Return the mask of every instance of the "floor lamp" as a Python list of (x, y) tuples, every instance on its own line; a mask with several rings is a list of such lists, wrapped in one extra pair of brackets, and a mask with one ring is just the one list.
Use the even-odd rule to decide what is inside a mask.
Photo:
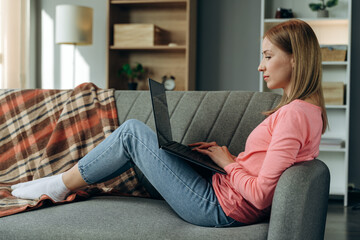
[(76, 53), (76, 49), (77, 45), (88, 45), (92, 44), (92, 36), (93, 14), (93, 9), (88, 7), (73, 5), (57, 5), (56, 8), (56, 44), (69, 44), (74, 45), (73, 52), (73, 87), (75, 87), (75, 81)]

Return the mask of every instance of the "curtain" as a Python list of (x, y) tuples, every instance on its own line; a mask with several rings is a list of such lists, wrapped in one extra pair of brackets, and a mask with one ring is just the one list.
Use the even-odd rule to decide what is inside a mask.
[(0, 0), (0, 75), (0, 88), (26, 88), (28, 79), (29, 67), (29, 12), (29, 0)]

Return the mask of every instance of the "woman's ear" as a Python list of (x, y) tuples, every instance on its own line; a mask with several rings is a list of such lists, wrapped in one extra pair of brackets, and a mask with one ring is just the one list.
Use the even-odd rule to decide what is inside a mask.
[(292, 68), (294, 68), (295, 64), (294, 56), (292, 55), (290, 60)]

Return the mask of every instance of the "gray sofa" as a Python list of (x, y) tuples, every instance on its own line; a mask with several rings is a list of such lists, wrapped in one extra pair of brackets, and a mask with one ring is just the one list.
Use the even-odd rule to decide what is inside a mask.
[[(208, 228), (191, 225), (178, 217), (163, 200), (130, 197), (100, 196), (84, 201), (48, 207), (5, 217), (0, 219), (0, 239), (115, 239), (257, 239), (270, 239), (274, 240), (289, 239), (323, 239), (325, 226), (328, 200), (330, 175), (328, 169), (324, 163), (319, 160), (295, 165), (286, 170), (281, 177), (275, 191), (271, 214), (269, 221), (242, 227), (228, 228)], [(227, 145), (231, 153), (236, 154), (242, 151), (248, 135), (265, 117), (260, 113), (275, 106), (279, 99), (278, 95), (270, 93), (263, 93), (232, 91), (214, 92), (198, 92), (168, 92), (168, 98), (174, 139), (186, 143), (198, 141), (216, 141), (222, 145)], [(135, 118), (147, 123), (150, 127), (154, 128), (154, 122), (152, 114), (149, 93), (136, 91), (116, 91), (116, 98), (120, 124), (128, 119)], [(151, 193), (156, 197), (156, 192), (139, 173), (141, 180)]]

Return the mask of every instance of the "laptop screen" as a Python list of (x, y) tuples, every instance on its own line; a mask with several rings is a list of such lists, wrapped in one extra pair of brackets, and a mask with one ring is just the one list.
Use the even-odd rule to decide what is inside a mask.
[(153, 111), (155, 122), (157, 135), (159, 143), (159, 147), (160, 147), (169, 142), (172, 141), (172, 135), (170, 121), (166, 97), (165, 89), (163, 84), (157, 82), (149, 78), (149, 83), (152, 102), (153, 107)]

